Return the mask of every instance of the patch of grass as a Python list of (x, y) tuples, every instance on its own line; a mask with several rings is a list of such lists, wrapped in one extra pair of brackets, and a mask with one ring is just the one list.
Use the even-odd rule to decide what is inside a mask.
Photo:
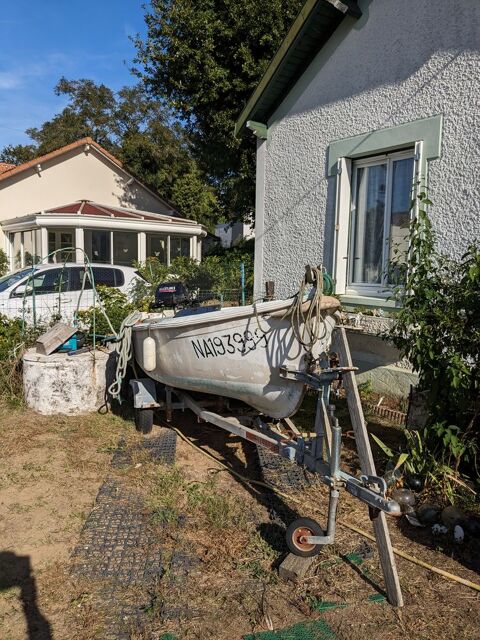
[(184, 502), (185, 479), (181, 471), (175, 466), (171, 467), (165, 465), (159, 466), (158, 471), (154, 479), (153, 487), (149, 498), (146, 503), (152, 512), (152, 520), (158, 524), (171, 524), (177, 521), (180, 514), (179, 506)]
[(211, 479), (206, 483), (193, 483), (187, 486), (187, 504), (189, 508), (200, 512), (205, 516), (206, 522), (209, 526), (218, 529), (226, 528), (231, 525), (234, 515), (233, 505), (227, 498), (216, 492), (215, 480)]
[(272, 567), (274, 563), (279, 557), (280, 553), (271, 547), (269, 543), (262, 537), (259, 531), (255, 531), (249, 538), (248, 546), (245, 551), (245, 558), (242, 558), (238, 565), (239, 570), (248, 572), (251, 577), (262, 580), (263, 582), (276, 583), (278, 577), (276, 573), (272, 572)]

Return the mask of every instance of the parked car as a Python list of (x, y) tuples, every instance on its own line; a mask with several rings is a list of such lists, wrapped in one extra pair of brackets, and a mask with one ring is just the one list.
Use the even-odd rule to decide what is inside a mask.
[(191, 301), (191, 297), (185, 284), (181, 282), (165, 282), (158, 285), (155, 292), (155, 301), (152, 308), (160, 308), (171, 307), (175, 308), (188, 305)]
[[(24, 268), (0, 278), (0, 313), (11, 318), (24, 316), (27, 321), (32, 321), (34, 314), (37, 322), (47, 322), (56, 314), (66, 321), (71, 320), (76, 309), (83, 310), (93, 305), (94, 297), (92, 284), (86, 272), (86, 267), (77, 263), (45, 264)], [(142, 276), (132, 267), (102, 264), (92, 264), (92, 270), (95, 286), (102, 285), (116, 288), (129, 295), (136, 280), (143, 280)]]

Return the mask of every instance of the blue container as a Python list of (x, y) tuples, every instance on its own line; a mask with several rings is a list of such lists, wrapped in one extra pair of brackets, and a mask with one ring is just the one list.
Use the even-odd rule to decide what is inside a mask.
[(57, 351), (61, 352), (68, 351), (73, 351), (77, 350), (77, 338), (76, 334), (73, 336), (59, 347)]

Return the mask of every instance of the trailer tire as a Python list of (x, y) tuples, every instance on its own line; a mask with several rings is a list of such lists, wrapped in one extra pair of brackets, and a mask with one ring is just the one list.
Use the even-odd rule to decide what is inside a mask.
[(306, 535), (310, 536), (325, 536), (324, 532), (321, 526), (315, 520), (308, 518), (300, 518), (291, 523), (287, 529), (286, 534), (286, 541), (288, 548), (292, 554), (302, 557), (311, 557), (317, 555), (320, 551), (322, 545), (310, 544), (301, 542), (301, 537)]
[(147, 434), (151, 433), (153, 426), (153, 409), (137, 409), (137, 407), (134, 411), (134, 420), (136, 429), (143, 434)]

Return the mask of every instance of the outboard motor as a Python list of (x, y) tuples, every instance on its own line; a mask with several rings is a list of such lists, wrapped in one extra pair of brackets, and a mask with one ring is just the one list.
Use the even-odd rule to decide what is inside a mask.
[(184, 307), (190, 303), (190, 297), (185, 284), (178, 282), (166, 282), (158, 285), (155, 294), (154, 308), (161, 308), (170, 307), (175, 309), (178, 307)]

